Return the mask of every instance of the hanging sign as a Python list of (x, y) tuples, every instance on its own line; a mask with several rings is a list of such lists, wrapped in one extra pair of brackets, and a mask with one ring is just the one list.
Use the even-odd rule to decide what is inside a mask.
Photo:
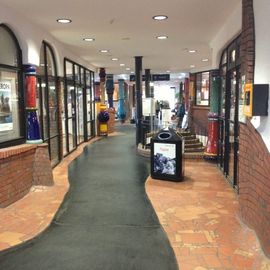
[[(151, 79), (149, 80), (154, 81), (170, 81), (170, 74), (151, 74)], [(130, 75), (130, 81), (133, 81), (131, 82), (135, 81), (135, 75)], [(142, 75), (142, 80), (145, 81), (145, 75)]]

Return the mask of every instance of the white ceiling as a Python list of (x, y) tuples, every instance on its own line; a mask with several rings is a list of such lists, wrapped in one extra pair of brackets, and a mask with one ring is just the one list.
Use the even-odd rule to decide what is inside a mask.
[[(197, 69), (208, 69), (211, 65), (211, 49), (209, 44), (234, 8), (241, 0), (119, 0), (47, 0), (43, 1), (37, 0), (0, 0), (1, 3), (15, 10), (42, 27), (63, 43), (72, 51), (96, 67), (105, 67), (107, 73), (118, 74), (129, 73), (125, 68), (130, 67), (134, 72), (134, 56), (143, 56), (143, 69), (148, 68), (154, 73), (164, 73), (169, 69), (172, 73), (187, 72), (192, 71), (189, 65), (195, 65)], [(167, 21), (153, 21), (152, 16), (161, 14), (168, 15)], [(57, 18), (70, 18), (73, 23), (64, 25), (56, 22)], [(168, 40), (156, 40), (157, 35), (168, 35)], [(84, 42), (83, 37), (95, 37), (95, 42)], [(100, 54), (99, 49), (107, 49), (111, 51), (106, 54)], [(189, 54), (186, 49), (196, 49), (197, 53)], [(209, 62), (204, 64), (201, 60), (209, 57)], [(112, 57), (120, 58), (117, 62), (111, 61)], [(120, 63), (125, 63), (125, 67), (120, 67)]]

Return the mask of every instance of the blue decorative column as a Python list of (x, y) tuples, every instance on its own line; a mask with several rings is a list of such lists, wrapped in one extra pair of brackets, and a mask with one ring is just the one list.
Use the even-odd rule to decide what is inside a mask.
[(126, 116), (124, 103), (125, 97), (125, 92), (124, 81), (123, 79), (119, 79), (118, 81), (119, 85), (119, 99), (118, 114), (118, 118), (122, 121), (120, 122), (124, 122)]
[(113, 74), (107, 74), (106, 79), (106, 91), (108, 98), (108, 102), (109, 108), (112, 108), (113, 106), (113, 101), (114, 85)]
[(26, 101), (27, 133), (27, 141), (25, 142), (29, 143), (38, 144), (43, 142), (41, 139), (40, 134), (40, 130), (38, 118), (37, 114), (36, 99), (36, 66), (32, 65), (25, 65), (24, 67), (25, 77)]

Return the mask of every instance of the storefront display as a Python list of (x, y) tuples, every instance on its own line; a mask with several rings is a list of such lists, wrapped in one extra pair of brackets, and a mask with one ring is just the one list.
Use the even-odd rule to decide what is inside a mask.
[(66, 153), (68, 153), (75, 149), (79, 144), (91, 138), (95, 135), (95, 108), (94, 83), (94, 73), (82, 66), (66, 58), (64, 62), (65, 76), (65, 85), (64, 96), (65, 114), (64, 121), (66, 122), (61, 125), (65, 127), (65, 132)]

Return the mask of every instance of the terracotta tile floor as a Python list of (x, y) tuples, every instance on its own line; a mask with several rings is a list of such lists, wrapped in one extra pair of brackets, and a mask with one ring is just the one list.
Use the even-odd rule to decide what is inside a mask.
[[(246, 269), (259, 270), (270, 270), (270, 261), (264, 256), (254, 233), (242, 224), (237, 214), (238, 206), (237, 198), (232, 189), (226, 182), (217, 167), (213, 164), (203, 162), (187, 161), (185, 165), (186, 181), (178, 183), (154, 180), (149, 177), (146, 184), (147, 193), (153, 205), (174, 249), (181, 270), (215, 270), (219, 269), (242, 270)], [(80, 154), (86, 144), (82, 144), (79, 148), (62, 161), (53, 171), (55, 185), (51, 187), (36, 186), (22, 199), (6, 208), (0, 210), (0, 251), (6, 249), (30, 239), (44, 231), (51, 222), (69, 187), (67, 176), (67, 169), (70, 162)], [(123, 135), (120, 133), (115, 133), (110, 136)]]
[(154, 180), (149, 176), (146, 185), (146, 191), (156, 211), (160, 221), (169, 238), (181, 270), (226, 270), (270, 270), (270, 261), (264, 255), (255, 234), (242, 223), (238, 215), (238, 203), (237, 196), (222, 175), (216, 165), (205, 161), (194, 161), (190, 160), (185, 162), (185, 181), (176, 183), (167, 181)]

